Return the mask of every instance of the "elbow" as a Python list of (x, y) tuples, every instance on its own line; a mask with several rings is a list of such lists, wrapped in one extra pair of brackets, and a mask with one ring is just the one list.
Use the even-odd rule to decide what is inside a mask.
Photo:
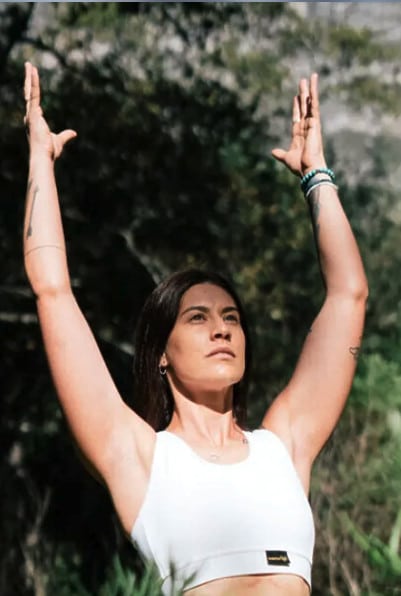
[(26, 263), (26, 271), (27, 277), (33, 292), (38, 300), (43, 296), (57, 296), (71, 291), (71, 283), (68, 275), (68, 271), (66, 267), (53, 266), (53, 262), (40, 262), (31, 260), (33, 261)]
[(348, 299), (358, 304), (366, 304), (369, 293), (368, 283), (365, 276), (363, 275), (353, 278), (349, 278), (346, 282), (338, 285), (333, 285), (332, 287), (328, 287), (328, 295), (340, 296)]
[(55, 278), (48, 278), (45, 280), (38, 281), (31, 285), (34, 293), (37, 300), (51, 298), (56, 298), (60, 296), (71, 292), (71, 286), (67, 280), (62, 280)]
[(356, 301), (354, 302), (362, 303), (366, 303), (368, 298), (369, 292), (368, 284), (367, 280), (364, 275), (363, 278), (355, 282), (351, 285), (349, 293), (351, 297)]
[(26, 252), (24, 261), (26, 274), (29, 282), (34, 293), (37, 298), (44, 296), (56, 296), (67, 293), (71, 287), (65, 251), (62, 246), (48, 245), (34, 248)]

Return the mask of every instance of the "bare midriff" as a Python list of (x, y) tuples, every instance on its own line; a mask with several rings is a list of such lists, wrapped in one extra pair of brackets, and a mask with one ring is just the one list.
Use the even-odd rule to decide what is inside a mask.
[(208, 582), (184, 592), (185, 596), (310, 596), (310, 590), (308, 585), (301, 577), (287, 574), (274, 574), (270, 575), (251, 575), (235, 577), (222, 578)]

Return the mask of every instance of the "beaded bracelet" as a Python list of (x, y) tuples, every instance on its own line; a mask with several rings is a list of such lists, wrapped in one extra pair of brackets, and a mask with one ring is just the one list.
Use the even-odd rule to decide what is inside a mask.
[(336, 186), (331, 180), (325, 179), (327, 180), (321, 180), (317, 182), (308, 189), (305, 193), (305, 199), (308, 199), (311, 192), (321, 185), (328, 185), (335, 189), (336, 191), (338, 190), (338, 186)]
[(317, 169), (313, 169), (306, 174), (302, 177), (300, 182), (301, 188), (304, 192), (304, 187), (309, 180), (317, 174), (322, 173), (327, 174), (331, 179), (334, 183), (335, 177), (334, 171), (329, 168), (315, 168)]

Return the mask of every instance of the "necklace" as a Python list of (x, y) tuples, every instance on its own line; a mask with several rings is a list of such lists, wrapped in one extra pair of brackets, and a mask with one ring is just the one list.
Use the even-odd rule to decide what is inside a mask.
[[(221, 455), (221, 453), (211, 452), (209, 455), (209, 460), (213, 462), (217, 461), (220, 459)], [(248, 444), (249, 442), (247, 438), (243, 435), (242, 436), (242, 444)]]

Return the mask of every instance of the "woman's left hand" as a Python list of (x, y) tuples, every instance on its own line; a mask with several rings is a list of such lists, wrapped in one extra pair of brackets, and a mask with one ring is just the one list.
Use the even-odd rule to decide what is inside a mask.
[(311, 75), (310, 80), (302, 79), (299, 84), (299, 94), (295, 96), (293, 101), (292, 124), (292, 138), (288, 151), (278, 148), (272, 150), (273, 157), (287, 166), (292, 172), (301, 177), (313, 168), (326, 168), (326, 162), (324, 156), (321, 128), (319, 105), (318, 86), (318, 75), (315, 73)]

